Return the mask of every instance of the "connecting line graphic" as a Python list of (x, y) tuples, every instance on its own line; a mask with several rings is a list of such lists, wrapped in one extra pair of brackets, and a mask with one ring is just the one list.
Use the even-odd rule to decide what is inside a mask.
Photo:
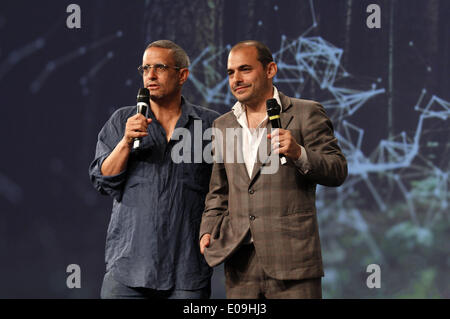
[(106, 37), (88, 46), (82, 46), (76, 50), (67, 54), (67, 55), (61, 57), (54, 60), (50, 60), (35, 80), (31, 83), (30, 88), (31, 92), (35, 93), (39, 92), (42, 87), (47, 79), (51, 74), (51, 73), (55, 72), (57, 68), (74, 60), (79, 57), (84, 55), (90, 51), (94, 50), (110, 42), (115, 39), (123, 37), (123, 32), (119, 30), (114, 34)]
[(0, 174), (0, 195), (11, 203), (15, 204), (19, 204), (23, 199), (24, 195), (21, 187), (6, 176), (1, 173)]
[[(278, 68), (275, 85), (282, 85), (288, 95), (300, 98), (308, 84), (319, 88), (321, 103), (331, 115), (337, 137), (348, 162), (349, 176), (344, 184), (338, 188), (318, 187), (317, 206), (320, 210), (319, 218), (334, 228), (338, 225), (355, 230), (363, 237), (374, 256), (383, 257), (371, 231), (371, 224), (365, 221), (365, 209), (373, 202), (382, 214), (391, 209), (390, 194), (395, 190), (401, 197), (401, 203), (406, 205), (409, 216), (407, 220), (417, 228), (417, 239), (426, 238), (433, 228), (448, 211), (449, 168), (448, 161), (438, 165), (426, 157), (423, 146), (431, 142), (426, 140), (426, 126), (445, 124), (450, 115), (450, 102), (432, 94), (426, 103), (427, 90), (422, 90), (417, 103), (412, 108), (419, 116), (413, 133), (402, 132), (391, 138), (380, 140), (376, 148), (364, 154), (364, 137), (370, 133), (356, 125), (352, 119), (356, 112), (361, 112), (370, 100), (386, 93), (384, 88), (377, 86), (381, 79), (368, 84), (366, 80), (347, 71), (342, 64), (343, 49), (312, 33), (318, 26), (314, 8), (314, 0), (309, 0), (311, 15), (311, 25), (297, 37), (290, 39), (281, 34), (279, 49), (273, 55)], [(229, 89), (225, 62), (231, 46), (222, 47), (208, 46), (191, 63), (189, 79), (195, 90), (210, 105), (232, 106), (234, 99)], [(39, 93), (50, 76), (64, 65), (122, 37), (123, 33), (119, 30), (113, 34), (73, 50), (64, 55), (48, 61), (30, 84), (31, 93)], [(50, 38), (62, 23), (58, 21), (46, 33), (8, 54), (2, 52), (0, 66), (0, 81), (4, 80), (21, 61), (46, 48), (51, 44)], [(104, 57), (88, 68), (79, 80), (82, 94), (89, 95), (89, 84), (114, 57), (116, 53), (109, 51)], [(12, 203), (18, 203), (23, 196), (19, 187), (6, 177), (0, 174), (0, 194)], [(359, 203), (353, 195), (363, 189), (367, 190), (370, 201)], [(431, 73), (431, 68), (411, 40), (410, 46)], [(400, 224), (394, 226), (391, 235), (403, 228)], [(425, 186), (414, 186), (419, 182), (425, 182)], [(279, 13), (280, 3), (273, 7)], [(4, 26), (0, 16), (0, 28)]]
[(114, 57), (114, 53), (112, 51), (108, 52), (106, 56), (95, 65), (88, 71), (86, 75), (82, 76), (80, 79), (80, 84), (82, 87), (82, 93), (85, 97), (88, 93), (89, 95), (88, 83), (107, 63)]
[[(349, 176), (346, 182), (338, 189), (318, 187), (317, 198), (317, 206), (321, 208), (321, 216), (334, 215), (337, 210), (340, 216), (337, 221), (360, 232), (374, 256), (384, 258), (358, 205), (351, 197), (363, 182), (381, 212), (386, 212), (390, 207), (385, 198), (387, 187), (380, 187), (380, 183), (394, 185), (402, 196), (407, 206), (411, 222), (417, 227), (418, 237), (422, 238), (423, 232), (429, 232), (439, 219), (439, 214), (448, 213), (448, 168), (438, 168), (420, 154), (424, 120), (447, 120), (449, 116), (449, 102), (433, 95), (425, 107), (421, 107), (426, 92), (424, 89), (414, 110), (421, 112), (414, 135), (410, 138), (404, 131), (390, 139), (381, 140), (369, 157), (362, 152), (365, 130), (351, 123), (351, 117), (371, 99), (379, 95), (385, 94), (385, 88), (377, 88), (377, 82), (381, 82), (380, 78), (368, 85), (366, 90), (359, 89), (366, 85), (344, 69), (341, 62), (344, 51), (319, 36), (307, 36), (317, 25), (312, 0), (310, 0), (312, 15), (312, 25), (296, 39), (290, 39), (281, 34), (280, 49), (273, 54), (278, 68), (275, 84), (283, 84), (289, 88), (288, 94), (300, 98), (304, 87), (311, 81), (333, 98), (320, 102), (328, 111), (334, 110), (332, 119), (336, 129), (335, 134), (348, 161)], [(191, 80), (198, 91), (208, 103), (231, 105), (234, 101), (227, 86), (226, 68), (223, 64), (230, 49), (229, 45), (222, 49), (214, 51), (212, 47), (206, 48), (193, 62), (191, 68)], [(428, 205), (425, 214), (422, 206), (418, 212), (417, 195), (413, 194), (411, 181), (421, 181), (427, 178), (433, 179), (434, 187), (427, 198), (433, 200), (432, 204)], [(356, 80), (358, 89), (337, 83), (341, 80), (348, 79)], [(334, 205), (324, 200), (329, 195), (335, 196)], [(348, 199), (354, 206), (349, 208)]]
[(308, 79), (313, 79), (322, 90), (326, 90), (335, 98), (331, 100), (323, 101), (322, 104), (326, 109), (338, 109), (338, 115), (333, 118), (334, 121), (340, 121), (352, 115), (366, 103), (370, 99), (377, 95), (384, 93), (384, 89), (376, 89), (376, 83), (372, 84), (371, 90), (363, 91), (350, 88), (336, 87), (335, 82), (341, 79), (352, 77), (341, 65), (341, 61), (343, 50), (334, 46), (320, 37), (303, 38), (302, 36), (297, 39), (289, 42), (284, 34), (281, 39), (281, 49), (273, 55), (279, 68), (279, 72), (276, 78), (276, 83), (285, 83), (290, 87), (292, 91), (296, 92), (295, 96), (300, 97), (299, 92), (303, 91)]
[[(421, 112), (413, 138), (409, 138), (404, 131), (390, 140), (381, 140), (374, 152), (367, 158), (361, 151), (364, 130), (346, 121), (342, 121), (343, 133), (336, 133), (348, 161), (350, 180), (342, 186), (344, 190), (353, 190), (355, 185), (361, 181), (365, 182), (381, 211), (386, 211), (387, 207), (380, 193), (371, 181), (370, 174), (379, 174), (385, 176), (396, 184), (405, 199), (411, 219), (416, 226), (420, 227), (431, 228), (438, 219), (438, 214), (447, 212), (448, 204), (448, 173), (437, 167), (430, 162), (421, 157), (420, 149), (422, 133), (425, 120), (441, 120), (446, 121), (450, 116), (450, 103), (434, 95), (430, 99), (423, 109), (420, 105), (426, 92), (424, 89), (414, 110)], [(428, 195), (428, 200), (434, 199), (439, 203), (430, 206), (422, 221), (419, 219), (414, 202), (414, 196), (405, 183), (405, 179), (411, 180), (411, 177), (424, 179), (428, 177), (434, 179), (436, 184), (434, 190)], [(413, 164), (419, 161), (425, 163), (418, 166)], [(416, 172), (411, 176), (410, 171)]]
[(27, 57), (30, 56), (45, 47), (49, 38), (57, 31), (63, 19), (58, 19), (46, 33), (38, 37), (33, 41), (25, 45), (21, 48), (11, 51), (8, 55), (7, 59), (0, 64), (0, 80), (2, 80), (7, 73), (11, 70), (19, 63)]
[(224, 103), (227, 105), (231, 103), (232, 97), (228, 89), (228, 78), (223, 76), (227, 67), (219, 63), (219, 66), (215, 68), (215, 63), (221, 61), (223, 56), (232, 48), (229, 44), (225, 48), (221, 49), (214, 53), (214, 48), (210, 46), (204, 49), (196, 59), (191, 63), (189, 80), (193, 83), (199, 94), (209, 103), (218, 103), (216, 104)]

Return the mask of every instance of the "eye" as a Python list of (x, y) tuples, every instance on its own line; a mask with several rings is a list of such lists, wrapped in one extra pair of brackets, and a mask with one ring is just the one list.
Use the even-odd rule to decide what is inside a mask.
[(155, 63), (154, 68), (158, 70), (164, 71), (168, 69), (168, 66), (163, 64), (156, 64)]

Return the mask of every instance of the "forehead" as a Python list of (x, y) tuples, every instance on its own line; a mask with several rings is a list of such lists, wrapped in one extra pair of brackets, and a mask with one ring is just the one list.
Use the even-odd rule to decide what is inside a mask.
[(148, 64), (152, 65), (156, 63), (169, 64), (173, 64), (174, 61), (172, 52), (170, 49), (155, 47), (151, 47), (144, 52), (143, 59), (144, 64)]
[(236, 68), (242, 65), (255, 65), (259, 63), (258, 58), (258, 54), (257, 49), (253, 46), (244, 46), (246, 47), (242, 47), (235, 49), (233, 49), (230, 53), (228, 57), (228, 68), (230, 69)]

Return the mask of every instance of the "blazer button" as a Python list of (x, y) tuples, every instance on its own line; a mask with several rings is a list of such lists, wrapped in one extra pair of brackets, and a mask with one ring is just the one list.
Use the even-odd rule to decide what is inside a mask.
[(255, 220), (256, 217), (252, 215), (249, 217), (251, 221)]
[(249, 189), (249, 191), (247, 191), (251, 194), (254, 194), (254, 190), (253, 189)]

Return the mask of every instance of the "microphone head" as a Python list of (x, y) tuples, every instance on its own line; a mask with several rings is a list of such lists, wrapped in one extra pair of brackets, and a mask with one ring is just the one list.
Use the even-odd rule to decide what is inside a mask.
[(141, 88), (138, 90), (137, 99), (137, 103), (143, 102), (144, 103), (149, 104), (150, 97), (150, 93), (148, 89), (146, 88)]
[(279, 115), (281, 110), (281, 108), (276, 99), (273, 98), (268, 100), (267, 99), (266, 104), (267, 112), (269, 116)]

